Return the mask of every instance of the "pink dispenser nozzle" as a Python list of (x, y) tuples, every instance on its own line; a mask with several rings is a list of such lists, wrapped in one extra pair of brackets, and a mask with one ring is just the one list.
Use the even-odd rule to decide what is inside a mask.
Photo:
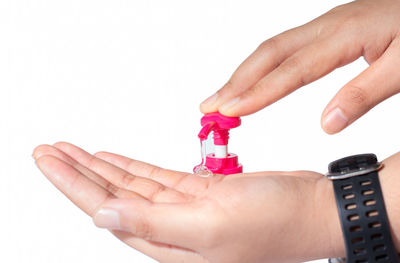
[(204, 115), (201, 120), (201, 124), (203, 127), (198, 135), (201, 141), (205, 141), (212, 130), (214, 133), (214, 138), (215, 152), (213, 153), (207, 154), (206, 159), (205, 166), (214, 173), (224, 174), (225, 175), (238, 173), (242, 173), (243, 169), (242, 165), (238, 163), (238, 156), (232, 153), (228, 153), (229, 130), (238, 127), (241, 123), (241, 119), (238, 117), (228, 117), (221, 114), (217, 112)]

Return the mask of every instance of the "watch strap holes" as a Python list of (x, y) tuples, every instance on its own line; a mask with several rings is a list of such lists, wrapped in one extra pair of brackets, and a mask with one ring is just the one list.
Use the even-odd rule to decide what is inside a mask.
[(383, 234), (379, 233), (378, 233), (371, 235), (371, 239), (374, 240), (379, 240), (383, 239)]
[(353, 185), (351, 184), (346, 184), (341, 186), (342, 190), (348, 190), (353, 188)]
[(370, 195), (374, 194), (374, 190), (373, 189), (370, 189), (362, 191), (362, 195)]
[(354, 255), (358, 256), (366, 254), (367, 251), (366, 248), (357, 248), (353, 250)]
[(362, 227), (358, 225), (354, 226), (351, 226), (349, 229), (350, 232), (357, 232), (362, 231)]
[(386, 246), (383, 244), (377, 244), (379, 245), (375, 245), (373, 248), (373, 250), (377, 252), (386, 250)]
[(364, 180), (366, 181), (361, 181), (360, 184), (361, 186), (365, 186), (370, 185), (372, 184), (371, 180)]
[(375, 257), (375, 260), (378, 262), (385, 261), (389, 259), (388, 255), (384, 254), (383, 255), (379, 255)]
[(345, 209), (348, 210), (352, 210), (357, 208), (357, 205), (354, 203), (349, 204), (345, 205)]
[(373, 199), (369, 199), (369, 200), (364, 201), (364, 205), (367, 206), (372, 206), (376, 204), (376, 200)]
[(351, 215), (350, 215), (346, 218), (350, 221), (355, 221), (360, 219), (360, 216), (357, 214), (353, 214)]
[(370, 228), (377, 228), (381, 227), (382, 224), (380, 222), (376, 221), (375, 222), (369, 223), (368, 226)]
[[(343, 165), (330, 165), (329, 169), (328, 178), (332, 179), (333, 189), (335, 193), (335, 197), (346, 247), (346, 259), (342, 258), (338, 258), (331, 263), (374, 263), (400, 263), (400, 258), (393, 243), (388, 219), (378, 173), (379, 168), (382, 167), (374, 158), (368, 159), (364, 156), (344, 160)], [(348, 173), (342, 173), (346, 168), (346, 166), (351, 168)]]
[(377, 210), (374, 210), (366, 212), (366, 216), (369, 217), (375, 217), (379, 215), (379, 212)]
[(353, 199), (355, 196), (355, 194), (354, 193), (351, 193), (343, 195), (343, 198), (347, 200), (349, 199)]
[(357, 238), (354, 238), (350, 241), (354, 244), (363, 243), (365, 241), (363, 237), (355, 237)]

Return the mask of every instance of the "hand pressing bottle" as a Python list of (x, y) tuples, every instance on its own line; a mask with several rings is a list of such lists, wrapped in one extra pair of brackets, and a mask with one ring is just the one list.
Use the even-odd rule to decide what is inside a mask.
[(380, 102), (400, 92), (400, 0), (359, 0), (335, 8), (318, 18), (304, 25), (282, 33), (262, 43), (237, 69), (223, 88), (200, 105), (203, 113), (218, 111), (226, 116), (239, 116), (251, 114), (262, 109), (299, 88), (322, 77), (337, 68), (350, 63), (362, 56), (370, 65), (367, 69), (343, 87), (331, 101), (323, 112), (321, 121), (323, 129), (328, 133), (337, 133), (349, 125)]
[[(319, 173), (307, 171), (285, 172), (263, 172), (223, 176), (219, 175), (203, 178), (192, 174), (167, 170), (145, 163), (114, 154), (103, 152), (92, 155), (77, 147), (67, 143), (58, 143), (53, 146), (43, 145), (36, 148), (33, 155), (39, 168), (53, 184), (81, 209), (93, 218), (95, 224), (100, 227), (109, 229), (117, 237), (130, 246), (163, 263), (189, 262), (194, 263), (214, 263), (299, 262), (322, 258), (345, 256), (345, 249), (333, 191), (332, 182)], [(400, 171), (400, 153), (384, 161), (384, 167), (380, 172), (381, 184), (396, 247), (400, 250), (400, 207), (398, 171)]]

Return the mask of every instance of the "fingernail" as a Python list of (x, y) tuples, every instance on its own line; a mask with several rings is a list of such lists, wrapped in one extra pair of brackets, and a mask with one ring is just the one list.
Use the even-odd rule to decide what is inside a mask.
[(240, 98), (238, 97), (235, 98), (227, 102), (220, 106), (219, 110), (220, 110), (224, 111), (229, 109), (231, 108), (239, 102)]
[(214, 94), (201, 103), (201, 105), (205, 106), (206, 105), (211, 105), (215, 102), (216, 102), (218, 95), (218, 93), (216, 93)]
[(31, 153), (32, 158), (36, 160), (37, 158), (37, 153), (36, 148), (32, 153), (32, 155)]
[(114, 229), (116, 230), (121, 229), (120, 222), (119, 214), (117, 211), (110, 209), (102, 208), (97, 212), (93, 218), (93, 220), (96, 226), (100, 228)]
[(338, 108), (336, 108), (332, 110), (324, 117), (322, 125), (325, 131), (329, 133), (336, 133), (342, 130), (346, 127), (348, 123), (348, 119), (340, 108), (336, 107)]
[(39, 154), (36, 152), (35, 151), (32, 155), (32, 157), (34, 160), (38, 159), (43, 155), (39, 153)]

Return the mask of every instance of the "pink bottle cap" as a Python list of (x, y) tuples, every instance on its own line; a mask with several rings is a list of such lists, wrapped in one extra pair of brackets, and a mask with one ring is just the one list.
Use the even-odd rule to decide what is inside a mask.
[[(241, 125), (241, 119), (238, 117), (228, 117), (223, 115), (218, 112), (206, 114), (201, 118), (201, 124), (203, 127), (198, 135), (201, 141), (206, 140), (211, 131), (215, 132), (214, 133), (214, 145), (228, 145), (229, 135), (229, 130), (237, 127)], [(242, 173), (243, 169), (242, 165), (238, 163), (238, 157), (236, 154), (228, 153), (226, 158), (219, 158), (215, 157), (215, 154), (211, 153), (206, 155), (206, 160), (205, 165), (209, 169), (214, 173), (223, 174), (225, 175), (238, 173)]]
[(223, 115), (218, 112), (206, 114), (201, 118), (201, 124), (203, 127), (198, 136), (201, 140), (205, 140), (208, 136), (211, 131), (214, 131), (214, 141), (215, 145), (227, 145), (229, 137), (229, 130), (237, 127), (241, 125), (241, 119), (238, 117), (228, 117)]

